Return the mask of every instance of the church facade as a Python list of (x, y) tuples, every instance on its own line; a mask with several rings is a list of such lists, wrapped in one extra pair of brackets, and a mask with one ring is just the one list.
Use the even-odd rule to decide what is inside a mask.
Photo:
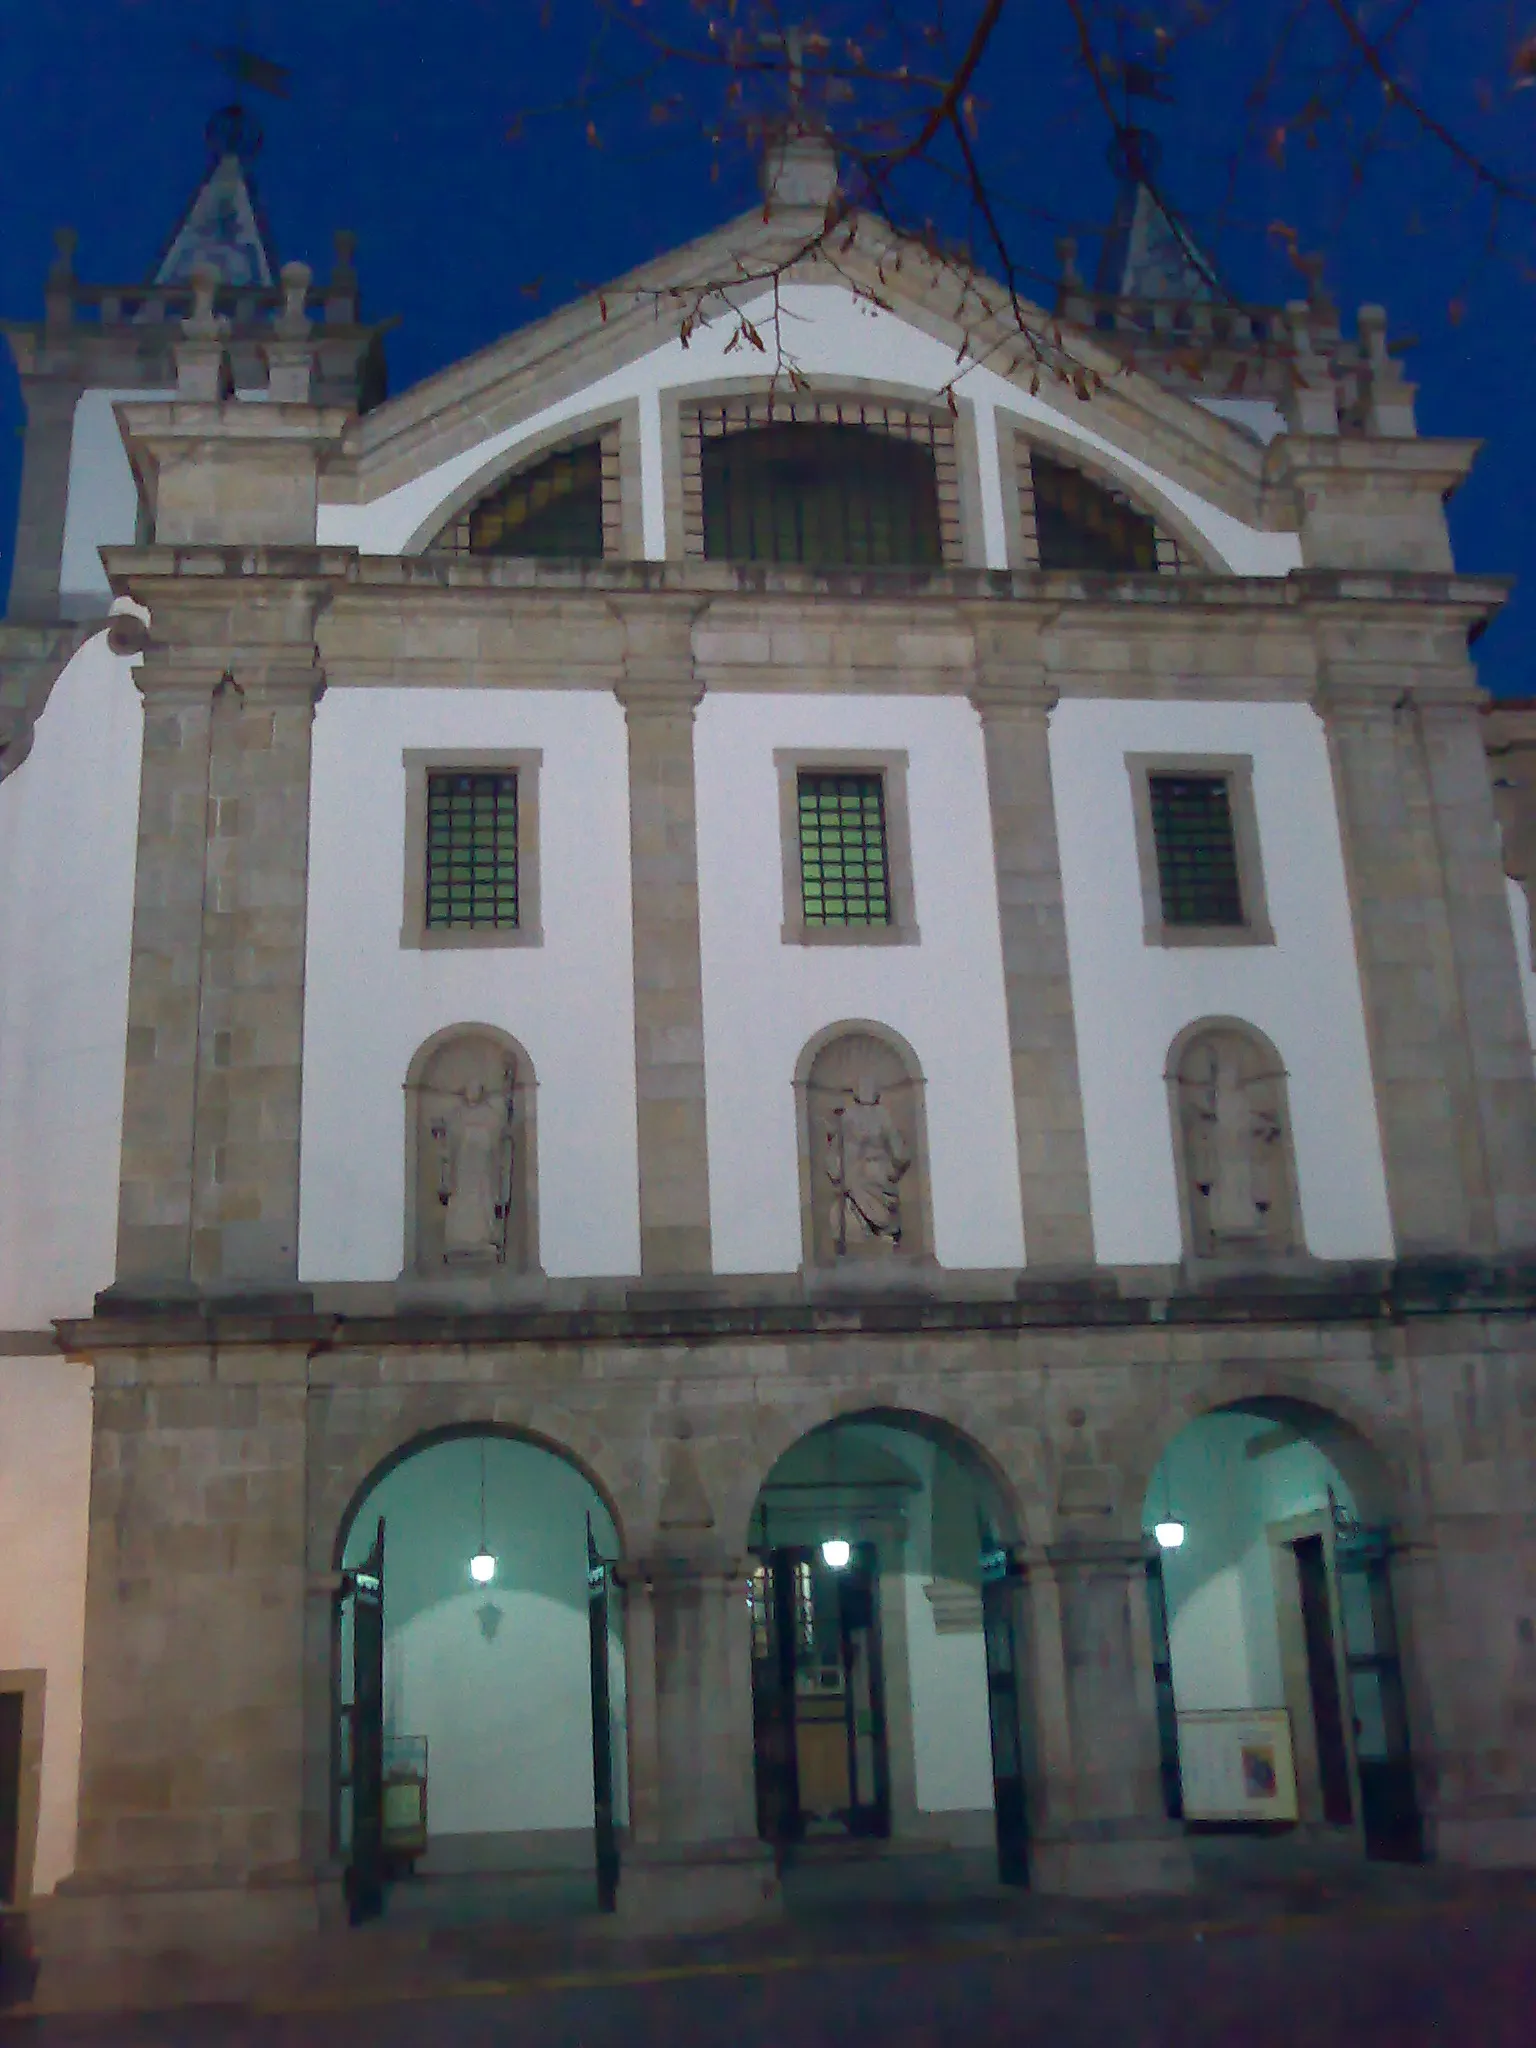
[[(21, 516), (0, 664), (0, 1690), (16, 1707), (10, 1887), (58, 1953), (224, 1932), (271, 1938), (377, 1902), (381, 1707), (360, 1675), (375, 1491), (432, 1447), (493, 1438), (558, 1457), (591, 1489), (592, 1676), (571, 1667), (594, 1759), (570, 1822), (598, 1829), (599, 1886), (639, 1926), (772, 1913), (786, 1863), (821, 1831), (996, 1840), (1003, 1875), (1077, 1894), (1188, 1887), (1191, 1818), (1288, 1818), (1337, 1851), (1536, 1863), (1536, 1078), (1521, 711), (1487, 712), (1468, 652), (1504, 590), (1453, 565), (1443, 509), (1476, 448), (1424, 437), (1376, 308), (1348, 335), (1326, 302), (1233, 312), (1163, 273), (1091, 293), (1069, 266), (1055, 316), (1090, 384), (1035, 374), (986, 311), (915, 257), (893, 270), (870, 222), (843, 256), (799, 262), (771, 298), (711, 289), (685, 337), (675, 305), (793, 250), (826, 203), (828, 166), (798, 143), (757, 213), (386, 401), (345, 244), (329, 282), (271, 264), (233, 144), (216, 167), (220, 230), (195, 211), (149, 287), (85, 287), (62, 243), (42, 322), (9, 329), (29, 412)], [(1203, 1527), (1289, 1458), (1311, 1475), (1196, 1577)], [(833, 1742), (815, 1739), (806, 1660), (825, 1594)], [(940, 1743), (944, 1658), (973, 1698)], [(1200, 1429), (1237, 1462), (1176, 1463)]]

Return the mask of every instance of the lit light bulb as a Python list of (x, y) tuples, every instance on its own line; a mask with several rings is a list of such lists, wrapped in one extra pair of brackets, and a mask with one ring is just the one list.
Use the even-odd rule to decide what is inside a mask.
[(481, 1551), (471, 1559), (469, 1569), (474, 1582), (482, 1585), (490, 1583), (494, 1578), (496, 1570), (496, 1558), (486, 1551)]
[(833, 1570), (841, 1570), (847, 1567), (851, 1559), (851, 1545), (846, 1539), (835, 1538), (825, 1541), (821, 1547), (822, 1556), (826, 1565)]
[(1159, 1546), (1164, 1549), (1176, 1549), (1184, 1543), (1186, 1531), (1185, 1525), (1179, 1520), (1165, 1520), (1155, 1525), (1154, 1532), (1155, 1538)]

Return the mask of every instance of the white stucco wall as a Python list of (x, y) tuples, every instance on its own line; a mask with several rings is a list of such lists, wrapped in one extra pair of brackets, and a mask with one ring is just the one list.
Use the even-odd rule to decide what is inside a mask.
[(904, 1596), (912, 1715), (916, 1802), (920, 1812), (990, 1811), (994, 1802), (984, 1641), (980, 1630), (939, 1634), (922, 1576), (910, 1572), (882, 1585), (882, 1597)]
[[(890, 1026), (914, 1048), (925, 1076), (935, 1244), (939, 1261), (952, 1267), (1010, 1267), (1023, 1258), (1022, 1224), (994, 869), (981, 732), (975, 711), (962, 699), (797, 696), (719, 692), (706, 695), (695, 724), (701, 951), (713, 1248), (717, 1272), (794, 1271), (802, 1259), (798, 1141), (793, 1086), (796, 1062), (812, 1034), (843, 1019), (864, 1019)], [(905, 749), (918, 945), (786, 945), (776, 749)]]
[[(731, 378), (761, 382), (765, 357), (747, 348), (725, 353), (737, 322), (719, 319), (695, 333), (685, 351), (675, 333), (633, 361), (364, 505), (321, 505), (317, 532), (323, 544), (355, 545), (366, 552), (400, 554), (455, 490), (502, 457), (511, 468), (519, 445), (604, 406), (640, 401), (644, 546), (650, 559), (667, 554), (663, 501), (660, 393)], [(1241, 574), (1283, 575), (1301, 562), (1298, 537), (1248, 527), (1121, 448), (1100, 431), (1091, 401), (1059, 400), (1051, 388), (1034, 397), (987, 367), (972, 364), (957, 379), (957, 391), (976, 407), (986, 565), (1007, 567), (1001, 475), (996, 453), (998, 413), (1026, 428), (1032, 420), (1045, 423), (1078, 443), (1086, 457), (1107, 457), (1125, 476), (1149, 483), (1192, 523), (1221, 561)], [(781, 333), (787, 354), (811, 380), (853, 377), (921, 396), (935, 396), (956, 377), (954, 350), (893, 313), (871, 307), (842, 287), (793, 285), (784, 289)], [(772, 323), (772, 299), (767, 295), (743, 309), (760, 327)]]
[[(407, 689), (332, 689), (318, 707), (314, 733), (301, 1165), (300, 1273), (307, 1280), (386, 1280), (400, 1274), (404, 1255), (404, 1081), (412, 1055), (429, 1036), (454, 1024), (486, 1023), (505, 1030), (527, 1050), (537, 1079), (538, 1200), (541, 1262), (550, 1276), (638, 1272), (639, 1244), (626, 730), (619, 702), (607, 693)], [(402, 948), (406, 748), (541, 749), (538, 829), (543, 946), (429, 951)]]
[(1521, 988), (1529, 1038), (1536, 1057), (1536, 971), (1533, 967), (1529, 903), (1525, 887), (1512, 878), (1505, 878), (1520, 977)]
[(37, 724), (30, 755), (0, 786), (0, 1272), (0, 1330), (46, 1328), (52, 1318), (89, 1313), (94, 1295), (113, 1277), (142, 723), (141, 703), (128, 662), (113, 656), (101, 635), (87, 642), (62, 673)]
[(80, 1748), (85, 1588), (91, 1433), (91, 1380), (88, 1367), (53, 1356), (0, 1357), (0, 1672), (44, 1671), (43, 1758), (33, 1890), (49, 1892), (74, 1866)]
[[(1176, 1262), (1182, 1250), (1165, 1062), (1174, 1035), (1198, 1018), (1221, 1015), (1246, 1020), (1268, 1036), (1284, 1060), (1306, 1247), (1328, 1259), (1391, 1257), (1393, 1245), (1347, 892), (1323, 728), (1304, 705), (1063, 700), (1051, 717), (1051, 746), (1097, 1255), (1105, 1263)], [(1127, 753), (1250, 754), (1265, 885), (1275, 945), (1166, 948), (1146, 945)]]

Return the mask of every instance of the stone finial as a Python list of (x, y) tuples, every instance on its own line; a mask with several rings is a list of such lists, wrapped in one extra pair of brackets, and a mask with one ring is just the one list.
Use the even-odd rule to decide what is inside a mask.
[(812, 132), (793, 131), (776, 138), (765, 152), (761, 181), (765, 201), (770, 209), (803, 209), (826, 213), (839, 195), (839, 169), (835, 150), (824, 135)]
[(357, 278), (354, 262), (357, 238), (351, 231), (337, 230), (334, 237), (335, 258), (325, 292), (325, 316), (328, 323), (338, 325), (352, 325), (356, 319), (357, 305)]
[(1315, 346), (1311, 322), (1314, 309), (1308, 301), (1289, 301), (1285, 313), (1290, 333), (1292, 353), (1292, 379), (1285, 407), (1288, 427), (1292, 433), (1313, 436), (1337, 435), (1339, 430), (1338, 403), (1332, 368)]
[(229, 323), (215, 314), (215, 299), (220, 280), (217, 271), (207, 264), (198, 264), (191, 273), (193, 296), (192, 312), (182, 321), (182, 333), (190, 338), (212, 339), (227, 336)]
[(178, 396), (195, 402), (216, 403), (228, 396), (233, 384), (226, 350), (230, 322), (214, 313), (215, 299), (220, 279), (213, 267), (200, 264), (192, 271), (193, 308), (181, 323), (181, 337), (175, 346)]
[(74, 254), (78, 241), (78, 231), (67, 225), (61, 225), (53, 230), (55, 253), (49, 274), (50, 282), (59, 283), (71, 282), (74, 278)]
[(308, 334), (311, 325), (306, 310), (308, 294), (312, 280), (311, 267), (301, 262), (291, 262), (282, 266), (280, 274), (283, 296), (282, 308), (274, 321), (275, 331), (286, 337), (300, 338)]
[(1378, 304), (1364, 304), (1357, 311), (1357, 330), (1366, 371), (1366, 423), (1369, 434), (1395, 438), (1414, 437), (1417, 431), (1414, 407), (1415, 387), (1404, 378), (1400, 363), (1388, 351), (1386, 310)]
[(305, 308), (313, 275), (308, 265), (294, 261), (282, 267), (283, 306), (273, 322), (273, 337), (264, 347), (269, 369), (269, 391), (272, 401), (305, 404), (310, 400), (315, 354), (310, 340), (311, 324)]

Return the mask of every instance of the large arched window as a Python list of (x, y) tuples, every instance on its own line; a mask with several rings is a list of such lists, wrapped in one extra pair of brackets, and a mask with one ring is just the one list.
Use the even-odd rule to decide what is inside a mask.
[(711, 559), (802, 564), (815, 567), (862, 566), (939, 566), (944, 558), (935, 452), (931, 445), (861, 424), (787, 421), (705, 438), (701, 452), (704, 552)]
[(1183, 566), (1177, 541), (1120, 489), (1074, 465), (1054, 460), (1020, 438), (1018, 480), (1023, 565), (1047, 570), (1101, 572), (1110, 574), (1176, 572)]
[[(554, 451), (502, 481), (460, 511), (431, 545), (431, 552), (518, 557), (601, 559), (609, 550), (604, 541), (617, 512), (617, 443), (610, 463), (602, 437)], [(614, 500), (611, 514), (605, 519), (605, 495)], [(605, 494), (605, 477), (611, 469), (611, 489)]]

